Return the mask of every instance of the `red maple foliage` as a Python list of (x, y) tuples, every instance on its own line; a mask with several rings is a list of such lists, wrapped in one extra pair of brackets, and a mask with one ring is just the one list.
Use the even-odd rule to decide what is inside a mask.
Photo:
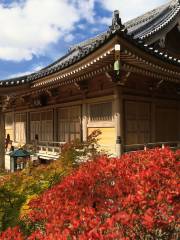
[(7, 240), (23, 240), (25, 239), (20, 231), (20, 228), (19, 227), (15, 227), (13, 228), (9, 228), (4, 232), (1, 234), (0, 239)]
[[(42, 194), (38, 199), (31, 201), (30, 206), (32, 209), (26, 221), (27, 226), (37, 226), (35, 230), (25, 239), (34, 240), (77, 240), (97, 239), (101, 240), (120, 239), (124, 240), (133, 239), (178, 239), (177, 235), (178, 229), (178, 216), (180, 207), (179, 202), (179, 177), (180, 163), (179, 165), (180, 152), (173, 152), (167, 148), (127, 154), (119, 159), (115, 158), (101, 157), (91, 162), (86, 163), (56, 186)], [(3, 238), (3, 232), (0, 239), (15, 239), (13, 238)], [(24, 239), (19, 237), (18, 239)]]

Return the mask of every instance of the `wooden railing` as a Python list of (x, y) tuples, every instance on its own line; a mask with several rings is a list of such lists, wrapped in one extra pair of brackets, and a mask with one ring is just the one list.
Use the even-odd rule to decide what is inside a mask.
[(172, 141), (168, 142), (158, 142), (152, 143), (136, 144), (128, 145), (124, 145), (124, 152), (129, 152), (141, 150), (145, 150), (154, 148), (158, 147), (163, 148), (167, 146), (173, 149), (177, 149), (180, 148), (180, 141)]
[[(31, 147), (38, 157), (41, 158), (49, 160), (55, 160), (59, 158), (60, 157), (62, 146), (66, 143), (64, 142), (58, 142), (42, 141), (44, 142), (39, 142), (35, 144), (30, 144)], [(124, 145), (123, 148), (124, 149), (124, 153), (138, 151), (142, 151), (158, 147), (163, 148), (167, 146), (168, 146), (173, 149), (177, 149), (180, 148), (180, 141), (172, 141), (168, 142), (160, 142), (150, 143), (138, 144)], [(108, 146), (106, 145), (100, 146), (105, 148), (105, 149), (110, 147), (111, 149), (116, 146), (112, 145)]]
[(44, 141), (42, 142), (37, 142), (39, 143), (35, 146), (37, 155), (41, 158), (48, 159), (58, 159), (61, 153), (61, 147), (66, 143), (64, 142), (52, 142)]
[(29, 149), (33, 149), (33, 152), (40, 158), (46, 159), (49, 160), (54, 160), (58, 159), (61, 153), (62, 146), (66, 143), (64, 142), (58, 142), (42, 141), (44, 142), (39, 142), (32, 144), (28, 144), (29, 148)]

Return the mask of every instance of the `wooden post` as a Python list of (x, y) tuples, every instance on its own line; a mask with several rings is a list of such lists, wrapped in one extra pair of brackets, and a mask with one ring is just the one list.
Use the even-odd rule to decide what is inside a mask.
[(0, 168), (4, 168), (5, 166), (5, 125), (4, 112), (3, 114), (2, 109), (0, 106)]
[(154, 143), (156, 142), (156, 104), (154, 99), (153, 98), (151, 105), (151, 142)]
[(116, 135), (116, 154), (118, 157), (122, 155), (123, 151), (123, 104), (122, 91), (122, 87), (117, 85), (118, 86), (115, 86), (114, 94), (115, 98), (115, 117)]
[(16, 136), (16, 131), (15, 126), (16, 128), (15, 121), (15, 111), (13, 111), (13, 131), (14, 139), (13, 140), (15, 144)]
[(58, 142), (59, 141), (58, 137), (59, 139), (58, 132), (58, 110), (56, 107), (53, 111), (53, 140), (54, 142)]
[[(178, 124), (178, 137), (177, 141), (178, 139), (178, 148), (180, 148), (180, 124)], [(180, 102), (177, 103), (178, 107), (178, 123), (180, 122)]]
[(30, 114), (31, 113), (27, 112), (26, 119), (26, 127), (27, 125), (26, 130), (26, 143), (29, 144), (30, 142)]
[(82, 138), (83, 142), (87, 141), (87, 125), (88, 121), (87, 118), (88, 120), (87, 114), (88, 110), (87, 112), (87, 105), (88, 104), (84, 103), (82, 105)]

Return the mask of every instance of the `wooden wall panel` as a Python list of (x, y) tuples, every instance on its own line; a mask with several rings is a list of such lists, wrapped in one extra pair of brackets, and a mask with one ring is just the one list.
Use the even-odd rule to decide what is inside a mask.
[(105, 128), (88, 128), (88, 134), (89, 136), (92, 132), (96, 130), (100, 130), (102, 134), (98, 137), (99, 139), (100, 148), (111, 153), (115, 154), (116, 150), (116, 139), (115, 128), (109, 128), (111, 127), (107, 128), (109, 127)]
[(126, 145), (137, 144), (141, 144), (150, 142), (150, 125), (151, 127), (150, 120), (150, 103), (146, 102), (145, 102), (125, 101), (125, 143)]
[(178, 139), (178, 110), (175, 108), (169, 108), (161, 107), (157, 107), (156, 110), (156, 141), (164, 142), (173, 141), (177, 141)]

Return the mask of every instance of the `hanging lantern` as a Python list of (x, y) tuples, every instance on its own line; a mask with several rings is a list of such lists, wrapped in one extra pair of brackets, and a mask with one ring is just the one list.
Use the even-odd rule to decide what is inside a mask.
[(121, 48), (120, 44), (116, 44), (115, 47), (115, 59), (114, 66), (114, 70), (117, 76), (121, 75), (120, 74), (120, 52)]
[(116, 60), (114, 63), (114, 70), (118, 76), (120, 73), (120, 64), (119, 60)]

